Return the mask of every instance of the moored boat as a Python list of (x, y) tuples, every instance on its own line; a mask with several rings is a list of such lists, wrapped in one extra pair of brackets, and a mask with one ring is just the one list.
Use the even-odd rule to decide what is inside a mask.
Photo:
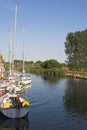
[(2, 91), (6, 91), (7, 87), (7, 85), (5, 84), (0, 84), (0, 93)]
[(31, 88), (31, 84), (22, 84), (20, 80), (20, 79), (16, 81), (15, 82), (8, 85), (7, 90), (8, 92), (17, 94), (21, 94), (27, 90), (29, 88)]
[(3, 99), (0, 105), (0, 109), (1, 113), (7, 117), (12, 118), (21, 118), (27, 115), (29, 111), (30, 103), (24, 99), (20, 97), (19, 98), (16, 94), (12, 94), (8, 93), (4, 98), (3, 96)]
[(32, 82), (31, 76), (26, 74), (22, 74), (24, 75), (20, 75), (20, 83), (24, 85), (31, 84)]
[(32, 83), (32, 79), (30, 75), (28, 74), (26, 74), (25, 69), (24, 63), (25, 65), (24, 56), (24, 34), (25, 28), (23, 28), (23, 49), (22, 56), (23, 60), (22, 69), (22, 74), (20, 76), (20, 80), (21, 84), (25, 85), (30, 84)]
[(0, 97), (5, 94), (6, 94), (8, 85), (8, 83), (1, 82), (0, 85)]

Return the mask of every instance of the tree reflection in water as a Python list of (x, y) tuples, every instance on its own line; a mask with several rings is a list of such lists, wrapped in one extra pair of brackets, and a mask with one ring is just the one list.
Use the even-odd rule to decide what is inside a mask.
[(42, 77), (45, 83), (51, 85), (49, 86), (53, 86), (57, 85), (60, 80), (60, 77), (49, 76), (43, 75)]
[(79, 80), (67, 79), (67, 86), (65, 92), (65, 94), (63, 98), (65, 111), (69, 112), (71, 114), (72, 112), (72, 116), (74, 114), (76, 116), (81, 115), (79, 116), (86, 115), (87, 115), (87, 81), (85, 80)]

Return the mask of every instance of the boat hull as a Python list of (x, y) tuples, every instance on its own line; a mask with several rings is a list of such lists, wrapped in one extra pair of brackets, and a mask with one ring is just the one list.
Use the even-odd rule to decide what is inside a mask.
[(6, 117), (13, 118), (21, 118), (27, 115), (29, 111), (29, 108), (27, 107), (23, 108), (17, 108), (3, 109), (1, 110), (2, 114), (6, 116)]
[(32, 80), (30, 79), (28, 80), (23, 80), (20, 82), (24, 85), (27, 85), (32, 83)]

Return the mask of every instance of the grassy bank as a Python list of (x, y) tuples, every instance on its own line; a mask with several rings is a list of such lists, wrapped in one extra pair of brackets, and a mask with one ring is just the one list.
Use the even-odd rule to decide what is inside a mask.
[(45, 75), (55, 77), (64, 77), (65, 75), (65, 71), (64, 70), (55, 68), (56, 69), (45, 69), (38, 67), (33, 67), (28, 70), (27, 71), (27, 72), (40, 75)]

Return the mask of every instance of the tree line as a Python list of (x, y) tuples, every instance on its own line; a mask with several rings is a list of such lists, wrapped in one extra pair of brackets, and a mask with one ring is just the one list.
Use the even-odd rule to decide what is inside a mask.
[[(54, 59), (49, 59), (51, 60), (41, 61), (35, 61), (37, 62), (29, 61), (25, 61), (24, 64), (24, 68), (25, 72), (30, 73), (32, 73), (41, 75), (56, 76), (60, 76), (58, 77), (63, 76), (65, 75), (65, 71), (62, 69), (62, 65), (63, 66), (65, 65), (58, 62), (58, 61)], [(23, 61), (21, 60), (14, 60), (14, 70), (16, 70), (20, 72), (22, 72), (23, 66)], [(5, 62), (4, 65), (5, 63), (5, 70), (8, 71), (9, 69), (9, 62)]]

